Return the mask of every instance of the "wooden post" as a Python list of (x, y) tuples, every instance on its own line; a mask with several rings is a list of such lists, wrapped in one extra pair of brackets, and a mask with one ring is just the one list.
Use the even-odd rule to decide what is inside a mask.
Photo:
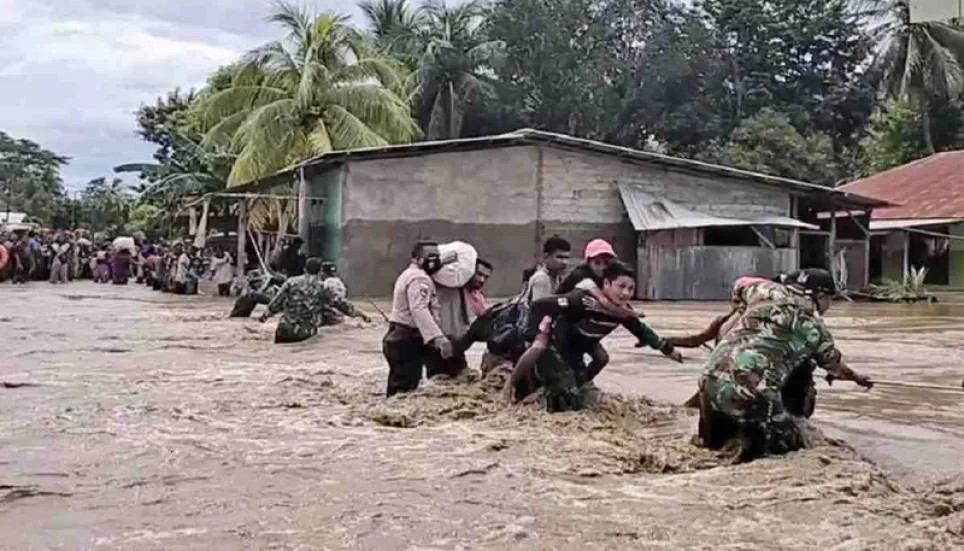
[(836, 213), (835, 204), (831, 198), (830, 207), (830, 231), (828, 239), (828, 263), (829, 271), (836, 280), (837, 273), (836, 270), (836, 236), (837, 230)]
[(246, 234), (248, 212), (248, 198), (241, 198), (238, 204), (238, 214), (236, 262), (237, 262), (236, 273), (238, 277), (243, 278), (245, 274)]
[(304, 167), (300, 167), (299, 172), (298, 197), (298, 235), (303, 240), (305, 253), (311, 249), (309, 242), (310, 224), (310, 205)]
[(534, 257), (537, 263), (542, 261), (539, 260), (542, 249), (542, 243), (545, 237), (542, 230), (543, 220), (543, 171), (544, 155), (542, 145), (537, 145), (536, 148), (537, 155), (535, 181), (536, 201), (535, 224), (535, 246)]
[[(862, 276), (862, 287), (867, 287), (870, 283), (869, 279), (870, 275), (871, 234), (869, 227), (860, 222), (860, 220), (851, 213), (850, 217), (853, 222), (861, 231), (864, 235), (864, 268)], [(867, 216), (868, 222), (870, 221), (871, 211), (867, 211), (860, 214)]]
[(902, 264), (902, 269), (903, 281), (906, 285), (909, 277), (909, 232), (905, 230), (903, 233), (903, 241)]

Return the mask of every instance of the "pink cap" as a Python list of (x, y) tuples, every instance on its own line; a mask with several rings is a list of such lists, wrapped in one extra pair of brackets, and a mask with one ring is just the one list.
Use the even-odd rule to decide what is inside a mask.
[(770, 281), (770, 280), (763, 278), (751, 276), (743, 276), (736, 280), (733, 288), (740, 288)]
[(587, 261), (600, 256), (607, 255), (615, 258), (616, 255), (611, 245), (606, 241), (602, 239), (595, 239), (587, 244), (584, 256)]

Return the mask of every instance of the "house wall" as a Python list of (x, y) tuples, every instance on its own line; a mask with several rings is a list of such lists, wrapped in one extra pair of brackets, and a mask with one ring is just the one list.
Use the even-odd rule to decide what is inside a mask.
[[(732, 179), (715, 178), (685, 171), (618, 159), (608, 155), (551, 147), (541, 147), (543, 156), (541, 227), (542, 234), (548, 236), (557, 233), (573, 242), (575, 256), (580, 255), (588, 240), (601, 237), (610, 240), (619, 256), (639, 269), (638, 295), (642, 298), (681, 298), (661, 295), (646, 283), (653, 271), (638, 262), (637, 235), (629, 219), (618, 190), (618, 183), (630, 183), (640, 186), (646, 191), (696, 211), (723, 217), (754, 218), (770, 214), (790, 215), (790, 194), (781, 188)], [(717, 298), (728, 298), (728, 291)]]
[(845, 283), (848, 290), (860, 290), (865, 288), (867, 282), (864, 281), (867, 264), (869, 260), (867, 254), (866, 241), (862, 240), (848, 240), (838, 239), (836, 242), (837, 251), (844, 251), (844, 259), (847, 272), (847, 279)]
[[(882, 251), (883, 263), (882, 278), (897, 281), (903, 280), (903, 259), (904, 231), (891, 231), (885, 237)], [(948, 287), (955, 288), (964, 288), (964, 240), (951, 239), (949, 245), (949, 256)], [(950, 235), (960, 236), (964, 237), (964, 223), (948, 225)]]
[(903, 274), (904, 231), (890, 231), (883, 240), (882, 253), (883, 268), (882, 271), (882, 279), (888, 279), (896, 281), (902, 280)]
[(792, 271), (796, 265), (796, 250), (787, 248), (775, 249), (760, 247), (724, 247), (686, 246), (679, 248), (647, 247), (640, 250), (640, 271), (647, 270), (650, 276), (641, 284), (645, 287), (641, 290), (647, 298), (662, 300), (726, 300), (730, 298), (734, 281), (741, 276), (751, 274), (773, 274)]
[(537, 150), (533, 145), (417, 156), (354, 161), (349, 164), (343, 198), (342, 261), (351, 293), (377, 296), (390, 295), (395, 276), (408, 264), (413, 243), (422, 237), (444, 242), (460, 239), (474, 244), (482, 257), (493, 262), (496, 271), (486, 287), (492, 296), (515, 294), (521, 287), (521, 270), (533, 263), (537, 246)]
[[(353, 294), (388, 296), (395, 276), (407, 264), (411, 245), (420, 238), (431, 238), (441, 242), (459, 239), (475, 244), (481, 256), (493, 262), (496, 270), (486, 289), (491, 296), (514, 294), (521, 288), (521, 271), (537, 260), (543, 239), (556, 233), (573, 242), (575, 256), (580, 256), (586, 243), (595, 237), (610, 240), (619, 256), (636, 266), (638, 239), (622, 203), (616, 183), (638, 183), (648, 191), (698, 211), (720, 216), (745, 217), (790, 213), (790, 195), (775, 187), (731, 179), (721, 179), (639, 163), (631, 163), (611, 156), (541, 144), (404, 157), (349, 161), (341, 188), (325, 184), (319, 194), (341, 189), (340, 248), (341, 265)], [(325, 211), (324, 217), (333, 219), (333, 212)]]

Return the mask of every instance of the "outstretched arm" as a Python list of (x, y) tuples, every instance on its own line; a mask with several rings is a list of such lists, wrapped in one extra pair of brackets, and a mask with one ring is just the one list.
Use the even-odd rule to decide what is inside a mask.
[(678, 362), (682, 362), (682, 356), (680, 352), (675, 349), (673, 344), (660, 336), (646, 324), (637, 318), (631, 320), (625, 321), (621, 324), (634, 335), (638, 340), (636, 347), (648, 346), (659, 351), (671, 359)]
[(821, 320), (815, 320), (808, 323), (811, 327), (805, 327), (816, 349), (813, 359), (819, 367), (827, 371), (827, 380), (830, 384), (837, 379), (852, 381), (865, 388), (873, 388), (873, 383), (869, 377), (855, 373), (842, 359), (842, 355), (835, 345), (833, 338)]
[(677, 337), (668, 337), (666, 340), (677, 347), (684, 348), (696, 348), (708, 342), (720, 339), (720, 331), (723, 325), (735, 314), (736, 310), (733, 310), (727, 314), (719, 316), (713, 320), (709, 326), (701, 332), (697, 334)]
[(368, 323), (371, 319), (363, 312), (357, 309), (354, 305), (326, 287), (324, 291), (328, 295), (327, 302), (333, 307), (348, 316), (361, 318)]

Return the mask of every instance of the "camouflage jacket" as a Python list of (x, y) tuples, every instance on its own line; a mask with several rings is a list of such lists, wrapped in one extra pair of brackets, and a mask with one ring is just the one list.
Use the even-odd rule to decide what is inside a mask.
[[(731, 379), (744, 387), (755, 388), (762, 380), (769, 388), (781, 387), (792, 370), (809, 358), (825, 370), (834, 370), (840, 361), (841, 355), (823, 321), (815, 311), (810, 297), (765, 286), (747, 295), (748, 305), (745, 311), (715, 349), (707, 364), (706, 375)], [(771, 293), (766, 298), (760, 293)]]
[(731, 301), (734, 306), (744, 308), (764, 302), (787, 302), (792, 303), (811, 313), (815, 313), (813, 299), (807, 296), (795, 291), (786, 285), (779, 283), (766, 280), (746, 285), (736, 285), (733, 290)]
[(283, 315), (279, 324), (297, 332), (310, 334), (315, 332), (320, 322), (322, 313), (325, 307), (331, 307), (353, 317), (356, 313), (354, 306), (328, 289), (318, 275), (303, 274), (286, 280), (268, 306), (268, 315), (273, 315), (283, 310)]

